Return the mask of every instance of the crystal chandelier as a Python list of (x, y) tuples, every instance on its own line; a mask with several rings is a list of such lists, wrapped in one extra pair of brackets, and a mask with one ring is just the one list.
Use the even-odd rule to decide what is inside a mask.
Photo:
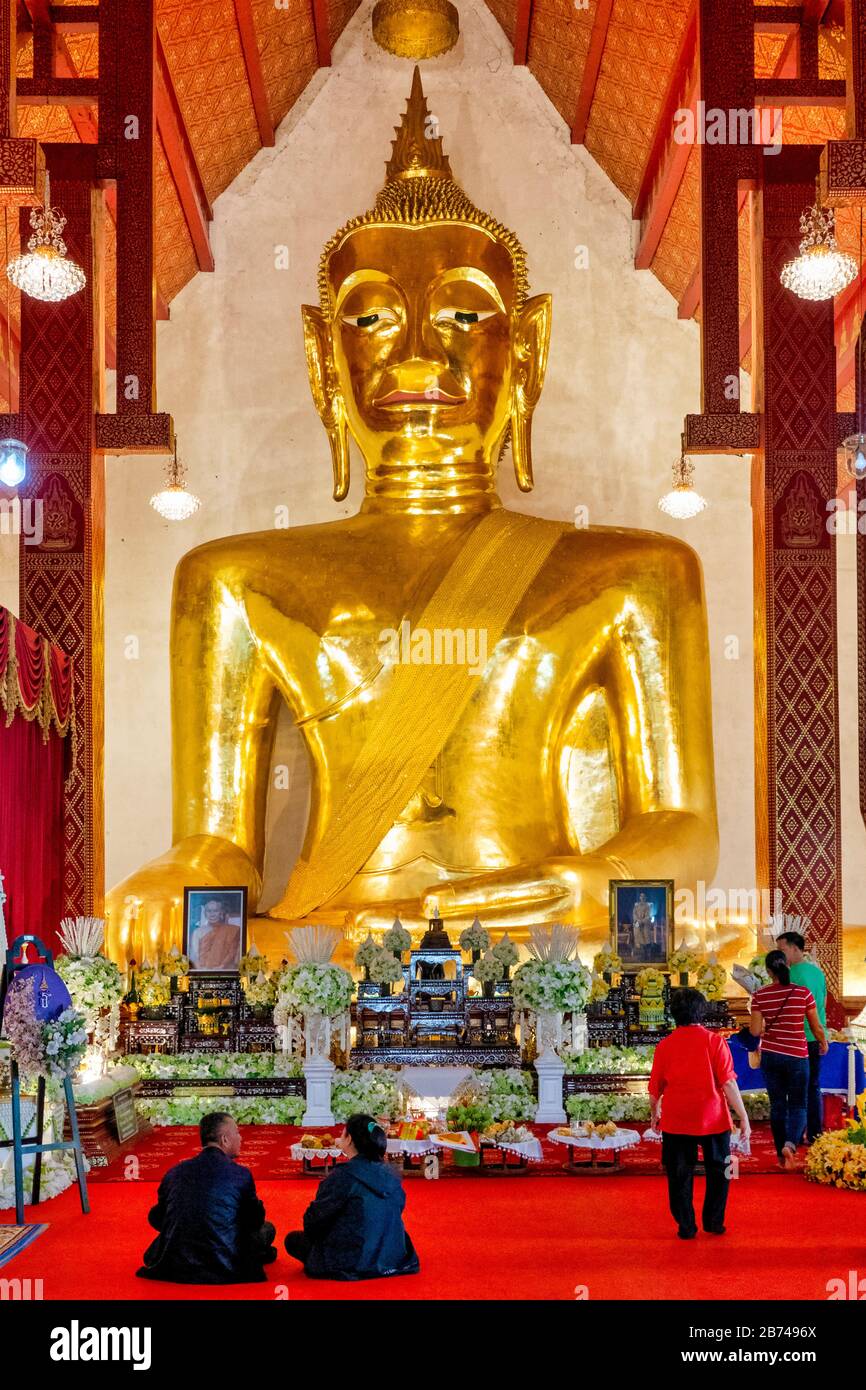
[(67, 220), (63, 214), (51, 207), (49, 177), (46, 172), (44, 210), (32, 209), (29, 222), (34, 231), (28, 242), (28, 251), (7, 264), (7, 275), (12, 284), (23, 293), (37, 300), (59, 302), (80, 291), (87, 282), (84, 270), (66, 256), (67, 247), (61, 235)]
[(821, 301), (832, 298), (846, 288), (857, 276), (857, 263), (854, 257), (838, 250), (835, 232), (835, 213), (831, 207), (823, 211), (817, 201), (809, 210), (801, 215), (800, 228), (802, 235), (798, 256), (785, 263), (780, 274), (782, 284), (803, 300)]
[(150, 498), (150, 505), (165, 519), (171, 521), (183, 521), (192, 516), (201, 505), (199, 498), (187, 490), (185, 484), (185, 467), (179, 463), (177, 456), (177, 446), (175, 441), (173, 456), (167, 467), (165, 487)]
[(672, 466), (673, 488), (660, 498), (658, 504), (660, 510), (678, 520), (691, 519), (707, 507), (707, 501), (693, 488), (694, 465), (685, 455), (683, 439), (680, 457)]

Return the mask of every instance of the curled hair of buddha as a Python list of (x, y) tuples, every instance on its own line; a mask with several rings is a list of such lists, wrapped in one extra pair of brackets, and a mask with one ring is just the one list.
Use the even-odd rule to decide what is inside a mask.
[(511, 257), (515, 275), (515, 305), (520, 309), (529, 295), (525, 252), (516, 235), (491, 216), (477, 208), (452, 176), (448, 156), (444, 153), (434, 118), (429, 115), (419, 70), (416, 65), (410, 96), (400, 126), (396, 128), (391, 157), (386, 166), (386, 182), (371, 210), (347, 222), (325, 245), (319, 264), (318, 285), (322, 310), (327, 313), (331, 309), (328, 270), (329, 257), (350, 233), (363, 226), (386, 224), (416, 226), (439, 222), (469, 224), (487, 232), (504, 245)]

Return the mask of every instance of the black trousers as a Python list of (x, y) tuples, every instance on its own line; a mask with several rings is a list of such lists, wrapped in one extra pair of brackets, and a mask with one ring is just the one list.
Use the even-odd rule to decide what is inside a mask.
[(701, 1220), (706, 1231), (724, 1225), (729, 1179), (730, 1131), (726, 1130), (717, 1134), (697, 1136), (685, 1135), (663, 1132), (662, 1145), (662, 1160), (667, 1175), (670, 1210), (679, 1228), (686, 1232), (695, 1232), (697, 1227), (693, 1203), (693, 1181), (698, 1149), (700, 1144), (706, 1173), (706, 1188)]
[(823, 1099), (820, 1087), (820, 1077), (821, 1057), (817, 1040), (807, 1041), (809, 1068), (807, 1102), (807, 1126), (806, 1130), (808, 1142), (811, 1144), (823, 1131)]
[(285, 1249), (289, 1255), (300, 1262), (305, 1263), (312, 1249), (312, 1243), (303, 1231), (292, 1231), (287, 1234), (284, 1241)]
[(276, 1229), (273, 1223), (265, 1221), (259, 1229), (248, 1236), (247, 1241), (247, 1252), (254, 1261), (264, 1264), (272, 1263), (276, 1258), (277, 1253), (274, 1244)]

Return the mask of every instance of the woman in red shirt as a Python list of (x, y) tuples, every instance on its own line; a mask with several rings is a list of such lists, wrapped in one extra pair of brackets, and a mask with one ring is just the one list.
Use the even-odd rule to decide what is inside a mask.
[(806, 1127), (809, 1065), (804, 1020), (808, 1020), (818, 1042), (820, 1055), (826, 1054), (828, 1046), (814, 997), (808, 987), (791, 983), (787, 960), (783, 952), (777, 948), (766, 955), (765, 963), (772, 983), (757, 990), (752, 996), (750, 1028), (752, 1035), (761, 1039), (761, 1064), (770, 1102), (770, 1124), (780, 1164), (788, 1170), (794, 1170), (796, 1153)]
[(701, 1026), (706, 1006), (705, 997), (695, 988), (683, 988), (673, 991), (669, 1008), (677, 1028), (659, 1043), (655, 1050), (649, 1088), (652, 1105), (652, 1129), (662, 1131), (662, 1160), (667, 1174), (670, 1210), (677, 1223), (680, 1239), (692, 1239), (697, 1233), (693, 1199), (693, 1180), (699, 1143), (706, 1172), (706, 1190), (701, 1219), (705, 1232), (723, 1235), (728, 1188), (731, 1120), (728, 1105), (737, 1115), (743, 1140), (750, 1136), (750, 1126), (736, 1081), (732, 1055), (724, 1037)]

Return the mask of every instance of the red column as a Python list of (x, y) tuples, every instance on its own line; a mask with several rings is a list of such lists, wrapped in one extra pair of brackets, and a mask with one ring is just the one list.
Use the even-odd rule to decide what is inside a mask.
[(756, 597), (757, 813), (759, 848), (770, 888), (782, 890), (784, 910), (811, 918), (810, 936), (827, 976), (830, 1012), (841, 1022), (841, 898), (835, 541), (828, 528), (827, 502), (836, 492), (834, 302), (804, 302), (781, 285), (780, 268), (798, 251), (800, 214), (812, 203), (820, 149), (792, 146), (764, 161), (757, 230), (762, 233), (761, 305), (757, 317), (757, 369), (763, 360), (764, 450), (756, 458), (755, 482), (756, 562)]
[[(89, 179), (64, 179), (63, 160), (78, 156), (82, 147), (45, 147), (52, 176), (52, 202), (68, 217), (64, 234), (69, 256), (85, 269), (87, 287), (61, 304), (42, 303), (22, 295), (20, 383), (20, 416), (29, 454), (25, 495), (42, 502), (43, 538), (39, 547), (22, 544), (20, 556), (20, 617), (73, 657), (78, 754), (67, 793), (65, 824), (64, 909), (72, 914), (100, 911), (104, 886), (103, 763), (103, 682), (104, 471), (102, 459), (94, 453), (94, 413), (99, 408), (96, 363), (98, 359), (99, 257), (94, 255), (94, 201), (99, 197)], [(21, 212), (22, 232), (29, 234), (27, 212)]]

